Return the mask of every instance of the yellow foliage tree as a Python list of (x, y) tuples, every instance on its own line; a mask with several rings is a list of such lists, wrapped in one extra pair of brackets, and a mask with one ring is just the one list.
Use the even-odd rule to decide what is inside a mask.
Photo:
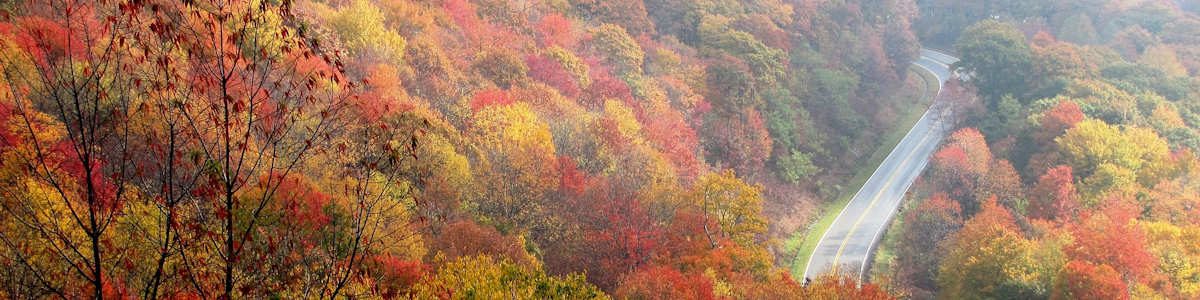
[(433, 276), (413, 287), (413, 296), (417, 299), (609, 299), (598, 288), (586, 282), (584, 275), (572, 274), (561, 277), (552, 277), (536, 266), (526, 266), (506, 261), (497, 261), (485, 255), (475, 257), (462, 257), (443, 263)]
[(1160, 45), (1162, 44), (1147, 48), (1138, 61), (1141, 64), (1146, 65), (1159, 70), (1170, 76), (1188, 76), (1188, 71), (1181, 63), (1175, 50), (1168, 45)]
[(1081, 122), (1074, 128), (1055, 140), (1060, 150), (1076, 171), (1086, 177), (1098, 171), (1103, 164), (1111, 165), (1108, 169), (1118, 168), (1131, 171), (1139, 175), (1138, 180), (1149, 180), (1159, 177), (1152, 175), (1161, 173), (1161, 169), (1165, 167), (1170, 151), (1166, 141), (1147, 128), (1130, 127), (1123, 130), (1095, 119), (1088, 119)]
[(1179, 226), (1166, 222), (1147, 222), (1142, 225), (1146, 232), (1151, 251), (1159, 258), (1158, 271), (1166, 275), (1171, 284), (1176, 289), (1179, 298), (1190, 299), (1200, 298), (1200, 248), (1195, 247), (1200, 244), (1200, 226), (1195, 225)]
[[(952, 299), (1025, 298), (1037, 296), (1039, 291), (1044, 293), (1049, 287), (1055, 268), (1040, 267), (1036, 255), (1048, 253), (1039, 249), (1039, 243), (1025, 238), (1018, 231), (1011, 215), (1005, 208), (996, 204), (994, 200), (988, 200), (978, 214), (964, 224), (963, 228), (948, 241), (947, 254), (940, 266), (937, 280), (941, 290), (939, 299)], [(1058, 243), (1047, 243), (1050, 247)], [(1061, 254), (1049, 255), (1061, 257)]]
[(645, 54), (633, 37), (628, 34), (624, 28), (614, 24), (604, 24), (590, 31), (594, 39), (593, 47), (605, 57), (607, 61), (616, 67), (619, 74), (638, 73), (642, 73), (642, 66)]
[(376, 55), (383, 61), (397, 64), (402, 63), (403, 54), (405, 53), (406, 41), (403, 36), (387, 27), (384, 22), (385, 17), (381, 10), (366, 0), (355, 0), (347, 6), (340, 8), (333, 12), (326, 12), (324, 17), (344, 45), (352, 54), (362, 56)]
[(481, 153), (480, 180), (485, 182), (484, 198), (474, 204), (478, 210), (503, 229), (518, 227), (537, 227), (536, 220), (542, 220), (542, 204), (548, 192), (557, 187), (559, 178), (556, 165), (556, 152), (549, 126), (538, 117), (527, 103), (519, 102), (514, 104), (488, 106), (476, 113), (469, 134)]
[(721, 172), (709, 173), (702, 176), (694, 186), (691, 195), (691, 205), (700, 210), (704, 217), (704, 230), (714, 248), (717, 246), (716, 237), (728, 238), (742, 246), (751, 247), (755, 244), (756, 237), (766, 232), (767, 228), (766, 220), (762, 214), (762, 204), (763, 200), (760, 195), (761, 187), (748, 184), (737, 178), (732, 170), (726, 170)]

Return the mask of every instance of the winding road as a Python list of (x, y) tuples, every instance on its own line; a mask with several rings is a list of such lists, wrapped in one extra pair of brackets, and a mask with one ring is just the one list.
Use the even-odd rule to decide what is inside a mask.
[[(869, 264), (871, 253), (908, 190), (928, 163), (930, 157), (947, 134), (942, 112), (934, 104), (921, 118), (884, 160), (841, 212), (819, 241), (805, 268), (804, 278), (812, 278), (836, 269), (844, 275), (852, 274), (861, 281)], [(920, 58), (914, 64), (934, 75), (938, 81), (938, 93), (952, 74), (948, 66), (959, 59), (934, 50), (922, 49)]]

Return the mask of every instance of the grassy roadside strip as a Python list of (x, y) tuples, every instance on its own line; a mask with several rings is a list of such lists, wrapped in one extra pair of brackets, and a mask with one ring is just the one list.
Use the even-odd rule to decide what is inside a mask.
[[(866, 280), (871, 282), (873, 279), (888, 278), (893, 272), (892, 270), (895, 257), (893, 250), (900, 235), (903, 224), (903, 212), (909, 209), (913, 209), (915, 202), (909, 201), (903, 201), (900, 209), (885, 229), (884, 237), (877, 243), (872, 259)], [(882, 284), (887, 288), (887, 283), (883, 282), (875, 282)], [(910, 193), (905, 195), (907, 197), (914, 196)]]
[(809, 259), (823, 234), (832, 224), (840, 213), (892, 150), (898, 145), (910, 128), (919, 121), (933, 99), (924, 96), (937, 89), (937, 79), (923, 70), (915, 66), (910, 66), (910, 74), (916, 74), (920, 79), (922, 92), (917, 94), (920, 99), (911, 99), (899, 103), (919, 103), (920, 105), (910, 105), (902, 112), (897, 120), (897, 126), (882, 136), (881, 143), (870, 157), (865, 164), (860, 165), (854, 172), (854, 176), (846, 186), (853, 187), (844, 191), (835, 201), (824, 204), (819, 210), (819, 219), (804, 230), (799, 230), (791, 235), (784, 243), (784, 248), (795, 254), (791, 269), (793, 276), (797, 278), (802, 277)]

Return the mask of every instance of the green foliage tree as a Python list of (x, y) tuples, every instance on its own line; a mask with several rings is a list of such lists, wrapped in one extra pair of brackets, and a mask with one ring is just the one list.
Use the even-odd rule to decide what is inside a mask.
[(644, 52), (632, 36), (623, 28), (617, 25), (611, 24), (603, 24), (591, 30), (590, 33), (593, 39), (592, 46), (602, 57), (616, 69), (617, 73), (622, 74), (634, 73), (638, 74), (642, 73), (642, 69), (645, 56)]
[(993, 20), (985, 20), (967, 28), (955, 44), (956, 52), (960, 54), (960, 61), (954, 64), (954, 68), (967, 74), (970, 82), (976, 86), (990, 108), (995, 109), (1004, 95), (1009, 94), (1019, 98), (1024, 96), (1024, 92), (1028, 90), (1030, 80), (1029, 76), (1032, 72), (1032, 51), (1022, 33), (1010, 24)]
[(784, 75), (786, 56), (784, 52), (767, 46), (753, 36), (745, 32), (730, 29), (730, 19), (718, 16), (708, 16), (701, 20), (698, 28), (702, 47), (723, 51), (744, 61), (748, 64), (756, 79), (761, 85), (772, 85), (777, 83)]
[(1100, 37), (1092, 18), (1083, 12), (1079, 12), (1069, 16), (1062, 20), (1062, 24), (1059, 28), (1058, 36), (1060, 36), (1062, 40), (1077, 44), (1084, 45), (1091, 44), (1099, 42)]
[(1139, 60), (1140, 64), (1154, 68), (1161, 71), (1168, 76), (1174, 77), (1183, 76), (1187, 76), (1189, 72), (1180, 62), (1175, 50), (1169, 46), (1165, 45), (1158, 45), (1146, 49)]
[(820, 168), (815, 165), (812, 161), (811, 154), (806, 153), (795, 150), (791, 150), (789, 155), (777, 159), (776, 167), (778, 168), (778, 173), (780, 177), (789, 182), (794, 184), (799, 183), (810, 176), (820, 172)]
[(503, 49), (496, 49), (478, 54), (472, 64), (472, 68), (480, 75), (490, 80), (502, 88), (507, 89), (516, 85), (524, 80), (529, 70), (524, 61), (515, 53), (511, 51)]

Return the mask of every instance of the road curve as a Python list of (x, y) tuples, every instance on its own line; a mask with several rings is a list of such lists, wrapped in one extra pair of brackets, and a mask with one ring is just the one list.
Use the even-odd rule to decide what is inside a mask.
[[(819, 241), (805, 268), (804, 278), (812, 278), (836, 269), (844, 275), (852, 275), (862, 281), (872, 251), (909, 188), (928, 163), (930, 157), (947, 134), (948, 127), (943, 121), (942, 113), (934, 107), (929, 109), (884, 160), (841, 212)], [(938, 93), (944, 84), (953, 74), (949, 67), (958, 59), (934, 50), (922, 49), (920, 58), (913, 64), (934, 75), (938, 81)]]

